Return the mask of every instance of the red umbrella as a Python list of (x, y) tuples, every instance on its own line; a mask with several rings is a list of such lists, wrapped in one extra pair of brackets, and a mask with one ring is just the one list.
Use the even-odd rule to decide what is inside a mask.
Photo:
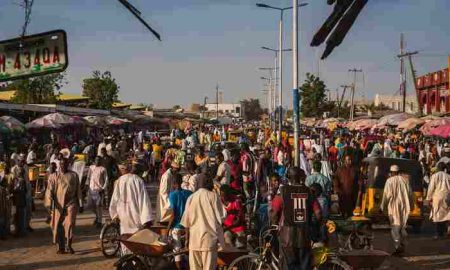
[(441, 137), (445, 139), (449, 138), (450, 136), (450, 124), (448, 124), (446, 125), (440, 126), (435, 128), (430, 131), (430, 135), (435, 136)]

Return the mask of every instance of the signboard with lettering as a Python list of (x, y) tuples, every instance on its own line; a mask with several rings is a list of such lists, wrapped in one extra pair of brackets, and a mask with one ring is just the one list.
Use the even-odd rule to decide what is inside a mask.
[(14, 80), (64, 71), (68, 65), (67, 39), (65, 30), (56, 30), (48, 32), (2, 41), (0, 41), (0, 82)]

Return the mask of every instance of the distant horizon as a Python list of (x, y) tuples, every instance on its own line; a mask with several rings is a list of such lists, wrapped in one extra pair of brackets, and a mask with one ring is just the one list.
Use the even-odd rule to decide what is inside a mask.
[[(246, 1), (229, 0), (220, 2), (200, 0), (179, 1), (171, 0), (152, 3), (141, 0), (130, 1), (142, 12), (143, 17), (162, 35), (162, 42), (157, 41), (142, 25), (117, 2), (104, 0), (96, 1), (83, 0), (66, 3), (62, 1), (50, 0), (43, 2), (35, 1), (27, 34), (44, 32), (54, 29), (65, 29), (68, 35), (69, 66), (67, 70), (67, 79), (69, 84), (61, 90), (69, 94), (80, 94), (82, 81), (95, 70), (110, 70), (120, 86), (120, 100), (127, 103), (150, 103), (160, 107), (170, 107), (178, 104), (186, 107), (193, 103), (202, 103), (204, 97), (215, 98), (215, 86), (218, 81), (226, 101), (235, 102), (247, 98), (259, 98), (263, 105), (265, 100), (261, 91), (264, 87), (260, 77), (268, 75), (257, 68), (274, 66), (273, 54), (260, 49), (261, 45), (277, 48), (278, 26), (278, 12), (255, 7), (255, 3), (261, 2), (273, 5), (288, 6), (292, 1), (274, 1), (270, 0)], [(339, 85), (352, 83), (353, 78), (347, 71), (351, 68), (363, 69), (365, 74), (358, 77), (356, 98), (372, 99), (376, 93), (392, 95), (398, 91), (400, 82), (398, 58), (400, 33), (405, 33), (406, 50), (419, 50), (419, 55), (413, 59), (418, 76), (447, 67), (448, 44), (450, 44), (450, 28), (446, 27), (450, 1), (444, 0), (427, 1), (419, 0), (379, 0), (369, 2), (344, 41), (325, 62), (318, 60), (324, 48), (310, 48), (309, 44), (314, 34), (332, 10), (324, 1), (310, 1), (309, 5), (300, 9), (299, 27), (300, 31), (300, 85), (304, 80), (306, 71), (320, 75), (333, 95)], [(0, 32), (0, 40), (18, 37), (23, 23), (23, 10), (11, 1), (3, 1), (0, 5), (0, 22), (9, 26)], [(291, 106), (292, 66), (290, 53), (285, 53), (283, 98), (285, 107)], [(291, 47), (291, 13), (285, 13), (285, 48)]]

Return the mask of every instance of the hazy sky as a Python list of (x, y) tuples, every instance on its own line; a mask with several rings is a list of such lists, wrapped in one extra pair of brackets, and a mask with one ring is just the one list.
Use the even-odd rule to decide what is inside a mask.
[[(273, 53), (261, 50), (261, 46), (277, 47), (279, 12), (272, 10), (257, 8), (254, 3), (258, 2), (287, 7), (292, 1), (285, 0), (130, 0), (162, 35), (163, 42), (157, 41), (138, 21), (115, 0), (35, 0), (29, 34), (61, 28), (67, 30), (69, 45), (69, 67), (67, 71), (69, 85), (62, 90), (68, 93), (81, 93), (81, 81), (95, 69), (112, 71), (121, 88), (120, 97), (123, 101), (152, 103), (160, 107), (176, 104), (187, 105), (202, 101), (204, 96), (214, 99), (216, 81), (220, 84), (226, 100), (232, 102), (249, 97), (262, 97), (263, 82), (259, 79), (264, 73), (256, 69), (273, 65)], [(365, 73), (363, 90), (363, 77), (359, 78), (358, 99), (364, 94), (370, 98), (376, 93), (394, 94), (399, 87), (399, 62), (395, 57), (398, 53), (400, 32), (405, 32), (407, 49), (420, 51), (423, 55), (413, 59), (419, 74), (432, 71), (446, 67), (450, 41), (450, 29), (448, 19), (450, 0), (370, 0), (342, 45), (325, 61), (318, 61), (323, 49), (309, 47), (312, 36), (331, 11), (325, 0), (310, 0), (310, 4), (300, 10), (300, 62), (301, 82), (306, 72), (318, 72), (334, 95), (336, 87), (352, 80), (347, 70), (354, 67), (363, 69)], [(18, 0), (0, 0), (0, 39), (14, 38), (19, 34), (23, 21), (23, 11), (17, 4)], [(285, 53), (284, 103), (290, 105), (292, 82), (290, 53)], [(291, 47), (291, 13), (285, 15), (285, 47)]]

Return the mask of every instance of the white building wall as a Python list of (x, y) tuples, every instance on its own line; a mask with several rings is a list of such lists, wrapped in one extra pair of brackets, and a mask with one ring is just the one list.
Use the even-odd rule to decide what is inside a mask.
[[(219, 115), (227, 115), (227, 114), (231, 115), (235, 117), (240, 117), (241, 115), (241, 106), (240, 104), (226, 103), (219, 103), (218, 105)], [(216, 112), (217, 108), (217, 104), (213, 103), (209, 103), (205, 105), (205, 106), (208, 112)]]
[[(378, 105), (383, 104), (386, 106), (394, 110), (401, 111), (402, 111), (403, 107), (403, 97), (401, 96), (396, 96), (384, 95), (376, 94), (375, 97), (374, 102), (375, 106), (380, 106)], [(413, 95), (408, 95), (410, 96), (406, 96), (406, 107), (405, 109), (406, 113), (410, 113), (413, 114), (418, 112), (418, 110), (417, 97)]]

